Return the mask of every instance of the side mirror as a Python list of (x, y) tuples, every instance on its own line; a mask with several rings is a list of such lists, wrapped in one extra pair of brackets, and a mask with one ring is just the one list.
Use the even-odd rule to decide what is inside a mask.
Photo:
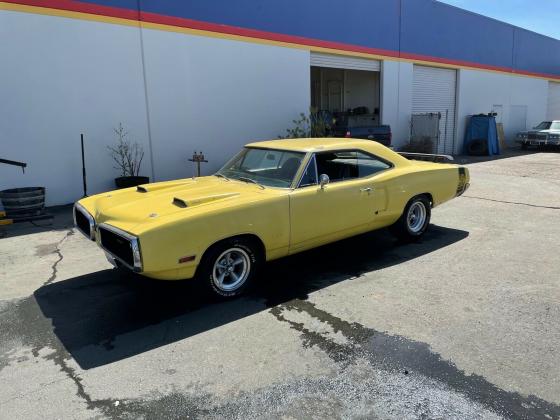
[(321, 174), (319, 177), (319, 184), (321, 189), (324, 189), (326, 185), (330, 182), (330, 180), (329, 176), (325, 174)]

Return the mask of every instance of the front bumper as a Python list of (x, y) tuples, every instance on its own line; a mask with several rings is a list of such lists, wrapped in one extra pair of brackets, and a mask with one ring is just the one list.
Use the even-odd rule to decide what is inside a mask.
[(516, 142), (520, 144), (523, 144), (531, 146), (544, 146), (548, 145), (555, 146), (560, 146), (560, 139), (524, 139), (522, 140), (517, 140)]

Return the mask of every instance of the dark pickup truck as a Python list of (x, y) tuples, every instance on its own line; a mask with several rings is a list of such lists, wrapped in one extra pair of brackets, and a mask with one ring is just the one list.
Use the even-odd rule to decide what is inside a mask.
[(333, 133), (335, 137), (347, 137), (373, 140), (390, 147), (392, 138), (391, 127), (388, 125), (378, 125), (376, 122), (376, 115), (372, 114), (357, 114), (359, 115), (345, 114), (334, 115), (335, 121), (333, 128)]

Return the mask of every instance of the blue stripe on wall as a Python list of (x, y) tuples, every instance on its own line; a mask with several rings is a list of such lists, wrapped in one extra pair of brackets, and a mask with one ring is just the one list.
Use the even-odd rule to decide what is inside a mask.
[(531, 72), (560, 75), (560, 42), (504, 23), (459, 9), (433, 0), (354, 0), (348, 3), (337, 0), (111, 0), (90, 0), (86, 2), (102, 5), (135, 9), (140, 5), (143, 11), (160, 14), (228, 25), (369, 47), (471, 62), (485, 65), (511, 68)]
[(514, 69), (551, 74), (560, 75), (560, 41), (522, 29), (516, 27), (515, 32)]
[(486, 19), (472, 13), (437, 2), (431, 1), (405, 0), (403, 4), (402, 13), (402, 28), (401, 51), (406, 52), (480, 63), (490, 65), (505, 67), (512, 67), (513, 35), (513, 27), (491, 19)]
[(223, 24), (318, 39), (398, 51), (398, 2), (383, 0), (353, 0), (350, 7), (348, 3), (337, 0), (265, 0), (261, 1), (249, 0), (226, 1), (222, 0), (188, 0), (184, 1), (164, 0), (142, 0), (142, 9), (146, 11)]

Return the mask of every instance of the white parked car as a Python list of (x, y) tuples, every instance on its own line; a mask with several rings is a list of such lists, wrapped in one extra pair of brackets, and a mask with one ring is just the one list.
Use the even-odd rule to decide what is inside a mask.
[(560, 146), (560, 120), (556, 120), (554, 121), (543, 121), (531, 130), (526, 131), (522, 131), (517, 134), (516, 142), (521, 144), (522, 149), (526, 149), (530, 146), (540, 146), (549, 145)]

